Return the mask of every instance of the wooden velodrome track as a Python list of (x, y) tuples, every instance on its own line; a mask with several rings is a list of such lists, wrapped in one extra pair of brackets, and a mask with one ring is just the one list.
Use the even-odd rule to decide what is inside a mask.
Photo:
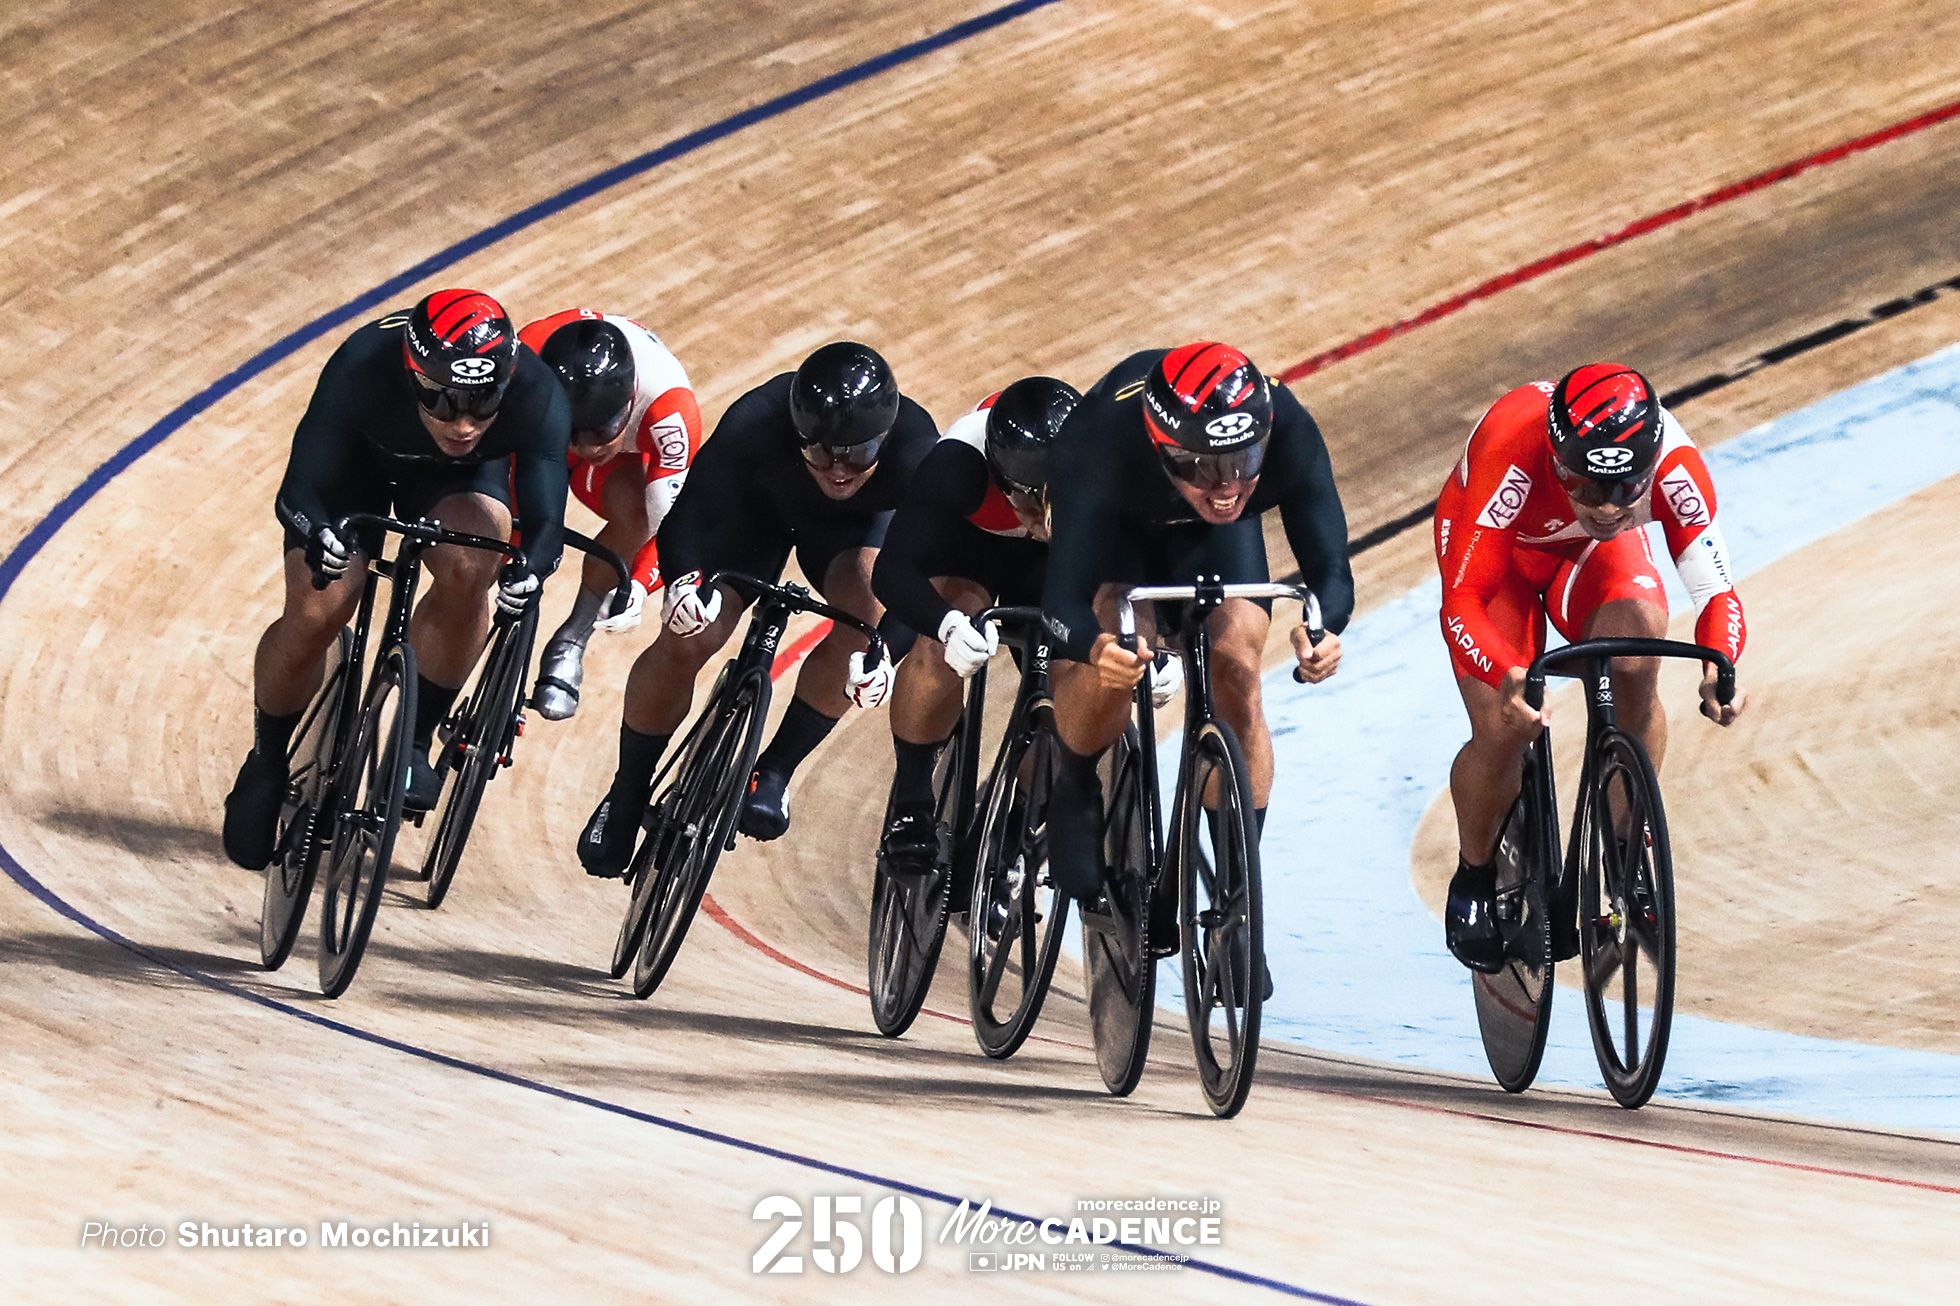
[[(1223, 1125), (1204, 1113), (1175, 1022), (1134, 1099), (1102, 1094), (1075, 1002), (1054, 999), (1037, 1043), (997, 1066), (955, 1021), (927, 1017), (897, 1043), (871, 1032), (859, 982), (868, 863), (890, 755), (880, 716), (848, 722), (805, 773), (790, 839), (725, 859), (714, 892), (728, 918), (802, 968), (703, 918), (662, 992), (642, 1005), (602, 974), (622, 893), (579, 875), (569, 845), (610, 769), (618, 689), (635, 641), (598, 642), (579, 719), (528, 734), (441, 913), (392, 898), (353, 991), (331, 1005), (314, 996), (309, 948), (272, 976), (255, 965), (260, 882), (217, 852), (218, 807), (248, 736), (250, 647), (278, 603), (272, 493), (313, 376), (354, 315), (189, 414), (178, 409), (275, 342), (403, 271), (601, 171), (983, 13), (976, 3), (482, 7), (404, 3), (28, 3), (0, 15), (0, 297), (0, 543), (0, 844), (12, 882), (0, 891), (0, 1295), (24, 1301), (857, 1300), (884, 1296), (1240, 1300), (1286, 1290), (1375, 1303), (1536, 1299), (1632, 1291), (1672, 1301), (1949, 1300), (1960, 1173), (1956, 1139), (1658, 1105), (1627, 1115), (1593, 1092), (1532, 1093), (1275, 1047), (1243, 1117)], [(526, 318), (576, 302), (636, 315), (662, 333), (690, 369), (708, 415), (827, 338), (872, 340), (942, 423), (1002, 381), (1040, 369), (1086, 384), (1130, 348), (1217, 335), (1277, 371), (1584, 239), (1960, 99), (1960, 8), (1935, 2), (1730, 3), (1300, 6), (1058, 0), (716, 138), (383, 294), (390, 307), (440, 284), (484, 285)], [(1951, 678), (1951, 487), (1886, 523), (1844, 533), (1748, 587), (1757, 717), (1725, 738), (1676, 710), (1677, 841), (1723, 851), (1707, 872), (1684, 864), (1685, 964), (1698, 1014), (1874, 1042), (1958, 1052)], [(1626, 242), (1316, 373), (1298, 387), (1325, 427), (1357, 533), (1429, 499), (1478, 412), (1506, 386), (1609, 355), (1677, 385), (1960, 270), (1960, 121), (1946, 121)], [(915, 1272), (752, 1277), (762, 1196), (884, 1192), (888, 1182), (1065, 1217), (1079, 1198), (1203, 1194), (1223, 1201), (1225, 1244), (1175, 1275), (969, 1275), (963, 1253), (933, 1245)], [(1705, 444), (1960, 338), (1951, 297), (1682, 407)], [(490, 1251), (178, 1251), (179, 1221), (295, 1225), (490, 1221)], [(1884, 805), (1889, 855), (1831, 875), (1849, 839), (1797, 842), (1820, 806), (1853, 814)], [(1863, 587), (1857, 626), (1819, 631), (1815, 591), (1904, 557), (1929, 584)], [(1364, 607), (1427, 575), (1426, 532), (1412, 531), (1359, 562)], [(171, 1228), (165, 1250), (81, 1250), (87, 1221)], [(1784, 867), (1805, 898), (1775, 938), (1751, 902), (1785, 892)], [(1815, 747), (1819, 767), (1755, 753), (1772, 726)], [(1853, 731), (1885, 731), (1889, 770), (1862, 767)], [(1721, 794), (1753, 776), (1751, 819), (1727, 824)], [(1900, 688), (1837, 692), (1880, 657)], [(146, 432), (166, 436), (152, 453), (88, 477)], [(931, 1005), (965, 1009), (949, 967)], [(929, 1238), (948, 1208), (923, 1198)]]

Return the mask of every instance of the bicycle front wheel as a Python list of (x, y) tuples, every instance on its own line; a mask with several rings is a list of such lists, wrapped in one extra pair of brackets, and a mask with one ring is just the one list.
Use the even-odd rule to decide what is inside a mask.
[(765, 673), (757, 668), (738, 680), (728, 695), (708, 705), (714, 720), (682, 777), (682, 795), (667, 853), (668, 873), (660, 878), (632, 980), (635, 996), (646, 999), (659, 985), (676, 957), (725, 845), (733, 835), (742, 799), (755, 762), (770, 689)]
[(989, 787), (979, 841), (969, 919), (970, 1010), (976, 1040), (989, 1058), (1004, 1059), (1022, 1047), (1039, 1014), (1054, 973), (1070, 900), (1054, 888), (1047, 867), (1046, 819), (1054, 766), (1052, 737), (1045, 732), (1019, 735), (1004, 755)]
[[(941, 747), (934, 769), (935, 815), (940, 851), (929, 876), (893, 875), (882, 852), (876, 863), (868, 936), (868, 990), (874, 1023), (883, 1036), (898, 1037), (912, 1025), (931, 987), (943, 945), (949, 913), (955, 837), (952, 827), (960, 807), (962, 742), (967, 724), (964, 715), (949, 740)], [(884, 825), (888, 827), (893, 811), (888, 803)]]
[(443, 750), (445, 769), (453, 773), (436, 830), (421, 870), (428, 881), (427, 908), (439, 908), (447, 893), (468, 840), (487, 784), (503, 765), (515, 735), (522, 682), (538, 618), (536, 605), (530, 606), (519, 620), (499, 627), (493, 638), (476, 686), (464, 710), (454, 722)]
[(1658, 784), (1646, 752), (1636, 737), (1612, 729), (1601, 737), (1590, 760), (1589, 784), (1582, 800), (1584, 828), (1580, 885), (1580, 946), (1588, 1015), (1597, 1059), (1610, 1094), (1629, 1110), (1644, 1105), (1659, 1084), (1670, 1034), (1675, 972), (1675, 931), (1671, 855)]
[(415, 713), (416, 671), (414, 652), (400, 644), (384, 655), (365, 693), (353, 743), (336, 776), (336, 795), (329, 865), (322, 898), (319, 976), (324, 996), (337, 998), (351, 983), (367, 944), (383, 891), (402, 814)]
[(274, 857), (265, 874), (261, 924), (262, 963), (269, 971), (279, 969), (288, 958), (300, 932), (322, 851), (318, 822), (328, 794), (352, 639), (351, 631), (343, 627), (332, 646), (322, 687), (303, 717), (288, 753), (288, 788), (279, 819)]
[(1148, 947), (1148, 925), (1158, 842), (1139, 754), (1138, 732), (1133, 724), (1108, 752), (1107, 815), (1105, 826), (1107, 913), (1084, 910), (1081, 919), (1087, 1001), (1098, 1068), (1111, 1094), (1126, 1097), (1140, 1080), (1147, 1058), (1155, 1007), (1156, 959)]
[(1183, 985), (1187, 1016), (1204, 1095), (1211, 1110), (1223, 1119), (1237, 1115), (1249, 1094), (1257, 1058), (1265, 968), (1258, 840), (1249, 777), (1238, 741), (1225, 723), (1215, 721), (1204, 724), (1191, 744), (1171, 836), (1178, 867)]

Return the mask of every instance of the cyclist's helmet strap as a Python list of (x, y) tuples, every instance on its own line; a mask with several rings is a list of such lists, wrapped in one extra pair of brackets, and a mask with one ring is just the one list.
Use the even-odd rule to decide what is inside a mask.
[(1557, 462), (1566, 474), (1579, 479), (1617, 482), (1644, 478), (1657, 463), (1662, 437), (1662, 416), (1659, 402), (1646, 378), (1630, 368), (1610, 363), (1593, 363), (1574, 370), (1559, 381), (1551, 393), (1548, 414), (1548, 435)]

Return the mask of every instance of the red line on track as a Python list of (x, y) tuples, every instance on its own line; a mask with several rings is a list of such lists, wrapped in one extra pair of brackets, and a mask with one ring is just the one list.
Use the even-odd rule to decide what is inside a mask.
[(1620, 244), (1803, 173), (1950, 120), (1960, 116), (1960, 100), (1905, 121), (1843, 143), (1713, 191), (1675, 207), (1642, 218), (1618, 230), (1568, 248), (1490, 280), (1470, 290), (1334, 348), (1315, 355), (1277, 374), (1282, 383), (1301, 379), (1502, 292)]

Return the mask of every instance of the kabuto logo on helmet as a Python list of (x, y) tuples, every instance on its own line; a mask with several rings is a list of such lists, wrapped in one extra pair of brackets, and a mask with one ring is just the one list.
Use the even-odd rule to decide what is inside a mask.
[(459, 359), (452, 363), (450, 370), (452, 379), (458, 382), (471, 383), (485, 383), (493, 380), (496, 372), (496, 363), (492, 358), (478, 356)]
[(1251, 434), (1255, 423), (1250, 413), (1232, 412), (1214, 419), (1205, 425), (1204, 430), (1213, 445), (1224, 445), (1242, 442)]
[(1603, 447), (1586, 450), (1586, 461), (1589, 467), (1602, 472), (1611, 472), (1621, 470), (1633, 461), (1634, 455), (1633, 450), (1619, 446)]
[(419, 302), (408, 316), (404, 332), (404, 360), (409, 368), (439, 385), (506, 385), (516, 361), (516, 333), (499, 302), (483, 292), (463, 288), (436, 291)]

